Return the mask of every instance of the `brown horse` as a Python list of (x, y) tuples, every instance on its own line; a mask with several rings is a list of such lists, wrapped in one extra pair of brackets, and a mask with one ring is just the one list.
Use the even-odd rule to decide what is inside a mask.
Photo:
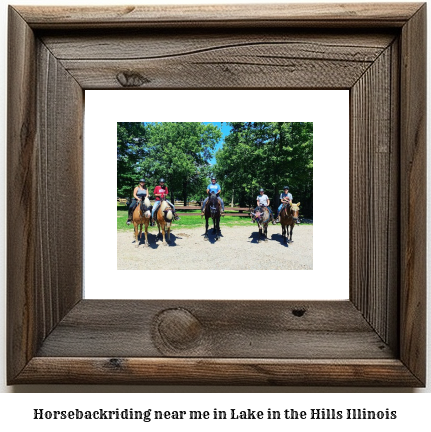
[[(163, 245), (167, 245), (170, 240), (170, 231), (173, 218), (173, 212), (171, 208), (162, 195), (161, 198), (161, 203), (158, 209), (157, 208), (156, 219), (159, 231), (158, 236), (160, 239), (161, 235), (161, 230), (162, 232)], [(167, 243), (165, 238), (165, 234), (167, 238)], [(167, 227), (167, 233), (165, 231)]]
[[(148, 241), (148, 228), (150, 220), (151, 214), (151, 205), (149, 200), (146, 196), (145, 199), (139, 202), (133, 212), (133, 217), (132, 219), (134, 227), (134, 236), (136, 244), (136, 247), (139, 247), (140, 242), (142, 235), (142, 226), (145, 225), (145, 245), (147, 248), (149, 244)], [(138, 231), (138, 224), (139, 226), (139, 234)]]
[[(282, 234), (285, 245), (289, 242), (293, 242), (292, 238), (292, 234), (293, 228), (297, 222), (299, 214), (299, 210), (300, 202), (296, 203), (296, 204), (292, 203), (288, 203), (284, 205), (280, 212), (280, 221), (282, 228)], [(289, 234), (289, 226), (290, 228), (290, 237)]]

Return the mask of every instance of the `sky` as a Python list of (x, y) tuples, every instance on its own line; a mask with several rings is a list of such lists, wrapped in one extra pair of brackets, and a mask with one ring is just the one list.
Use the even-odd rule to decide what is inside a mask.
[[(228, 135), (231, 130), (231, 127), (227, 125), (227, 122), (202, 122), (205, 124), (212, 124), (220, 128), (221, 128), (222, 134), (222, 138), (219, 143), (216, 147), (214, 153), (214, 155), (215, 155), (216, 151), (222, 147), (224, 142), (225, 137)], [(213, 156), (213, 157), (210, 161), (211, 166), (212, 165), (216, 163), (216, 161), (215, 156)]]

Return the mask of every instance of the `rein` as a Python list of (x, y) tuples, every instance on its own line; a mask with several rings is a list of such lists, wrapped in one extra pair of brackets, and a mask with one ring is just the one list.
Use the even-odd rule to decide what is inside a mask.
[(211, 218), (213, 218), (217, 217), (217, 210), (218, 212), (220, 208), (220, 204), (215, 194), (211, 194), (206, 204), (206, 209), (209, 209), (210, 214)]
[[(254, 214), (252, 211), (251, 215), (252, 214), (259, 225), (262, 224), (267, 224), (269, 221), (269, 215), (270, 217), (269, 210), (265, 207), (256, 207)], [(263, 219), (266, 213), (267, 217), (264, 221)]]

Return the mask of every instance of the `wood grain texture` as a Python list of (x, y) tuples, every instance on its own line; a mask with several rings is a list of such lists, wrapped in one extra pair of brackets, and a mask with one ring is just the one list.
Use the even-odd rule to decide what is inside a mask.
[(14, 10), (10, 8), (10, 25), (8, 115), (11, 120), (8, 130), (8, 345), (8, 376), (15, 376), (34, 355), (49, 333), (82, 296), (82, 135), (83, 91), (76, 82), (38, 40), (34, 38), (30, 29)]
[(347, 32), (334, 35), (330, 31), (317, 33), (306, 31), (298, 32), (277, 30), (273, 32), (258, 30), (222, 32), (195, 31), (158, 32), (148, 31), (111, 33), (106, 40), (99, 32), (71, 34), (59, 39), (47, 34), (40, 35), (43, 41), (84, 89), (114, 88), (251, 88), (304, 88), (304, 83), (313, 82), (316, 88), (350, 88), (395, 38), (395, 31), (366, 34)]
[[(182, 7), (46, 8), (9, 8), (8, 128), (8, 383), (133, 383), (423, 386), (425, 382), (425, 55), (425, 9), (421, 4), (391, 4)], [(204, 88), (349, 88), (351, 92), (350, 301), (343, 302), (123, 301), (82, 301), (82, 142), (83, 90), (87, 88)], [(108, 36), (101, 35), (100, 28), (109, 28)], [(62, 219), (67, 218), (68, 231), (63, 230)]]
[(161, 33), (155, 37), (154, 32), (142, 33), (133, 37), (122, 34), (111, 36), (110, 42), (116, 41), (108, 52), (99, 35), (79, 35), (80, 45), (76, 37), (54, 41), (50, 35), (42, 38), (52, 52), (58, 54), (62, 64), (85, 89), (112, 88), (253, 88), (304, 88), (305, 83), (313, 82), (314, 88), (350, 88), (372, 64), (395, 37), (394, 32), (367, 35), (347, 33), (335, 36), (331, 33), (318, 34), (312, 33), (276, 32), (272, 33), (255, 31), (219, 35), (208, 32)]
[(8, 323), (7, 334), (8, 376), (16, 376), (36, 353), (37, 343), (34, 322), (36, 310), (36, 299), (33, 285), (35, 268), (34, 254), (36, 239), (36, 226), (33, 212), (37, 205), (37, 198), (34, 187), (36, 175), (35, 161), (36, 157), (36, 74), (35, 70), (36, 42), (32, 32), (24, 21), (13, 9), (9, 9), (8, 48), (8, 96), (7, 161), (8, 165), (7, 184), (7, 233), (7, 313)]
[[(267, 45), (283, 44), (279, 51), (283, 58), (314, 58), (322, 60), (355, 61), (364, 61), (373, 62), (378, 56), (394, 39), (396, 35), (395, 30), (382, 30), (377, 33), (370, 32), (360, 33), (347, 29), (342, 32), (336, 32), (328, 30), (312, 31), (304, 29), (300, 30), (280, 29), (269, 31), (262, 29), (237, 30), (233, 29), (220, 32), (216, 32), (212, 30), (194, 29), (171, 31), (165, 30), (131, 30), (125, 31), (112, 31), (107, 34), (103, 31), (70, 31), (54, 36), (51, 31), (37, 32), (41, 40), (58, 60), (138, 60), (161, 59), (176, 56), (183, 56), (228, 48), (255, 47), (261, 50), (261, 57), (265, 57)], [(291, 44), (292, 48), (284, 47)]]
[(401, 359), (420, 380), (425, 381), (426, 365), (423, 351), (426, 339), (426, 208), (426, 93), (426, 4), (422, 7), (403, 28), (401, 40), (401, 62), (402, 66), (401, 87), (401, 120), (400, 189), (401, 225), (400, 254), (401, 281), (400, 286), (401, 305), (400, 350)]
[[(47, 338), (38, 353), (39, 356), (58, 357), (116, 356), (139, 357), (164, 355), (185, 357), (282, 358), (392, 358), (393, 354), (350, 302), (322, 302), (225, 301), (106, 301), (84, 300), (73, 309)], [(174, 336), (174, 328), (170, 328), (171, 340), (176, 339), (180, 342), (173, 345), (160, 336), (160, 327), (154, 328), (159, 321), (159, 314), (174, 310), (188, 313), (199, 326), (199, 338), (191, 344), (182, 342)], [(180, 320), (176, 330), (181, 337), (184, 333), (184, 319)]]
[(18, 378), (16, 383), (64, 383), (75, 384), (79, 383), (96, 384), (168, 384), (213, 385), (234, 385), (341, 386), (394, 387), (392, 386), (413, 387), (421, 386), (421, 382), (414, 377), (400, 360), (345, 360), (331, 359), (319, 360), (247, 359), (155, 358), (75, 358), (71, 359), (61, 358), (44, 358), (34, 357), (28, 366)]
[(396, 102), (398, 81), (393, 82), (393, 64), (398, 62), (397, 50), (390, 45), (378, 58), (351, 90), (351, 118), (350, 205), (350, 298), (384, 341), (388, 343), (390, 336), (392, 348), (397, 351), (396, 339), (389, 329), (397, 327), (397, 302), (391, 299), (398, 294), (392, 288), (397, 285), (399, 263), (397, 253), (399, 216), (398, 177), (396, 169), (399, 157), (396, 121), (398, 117), (398, 103)]
[(213, 25), (218, 27), (231, 26), (254, 27), (261, 26), (336, 27), (368, 26), (375, 27), (401, 27), (416, 11), (421, 3), (371, 3), (345, 4), (335, 4), (304, 3), (296, 4), (213, 5), (155, 6), (124, 6), (104, 8), (100, 7), (49, 7), (43, 8), (28, 6), (19, 6), (19, 12), (32, 27), (37, 29), (75, 27), (73, 28), (122, 27), (193, 27), (198, 22), (201, 27)]
[(35, 185), (37, 192), (38, 211), (35, 215), (37, 235), (36, 248), (35, 290), (40, 294), (37, 299), (39, 312), (44, 323), (43, 336), (45, 338), (82, 295), (83, 245), (83, 90), (42, 43), (38, 42), (37, 62), (38, 80), (37, 94), (38, 104), (38, 143), (36, 164), (37, 170)]

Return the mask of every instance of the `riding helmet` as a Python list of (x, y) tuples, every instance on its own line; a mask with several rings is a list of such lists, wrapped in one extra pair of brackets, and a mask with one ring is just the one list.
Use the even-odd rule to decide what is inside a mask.
[(161, 177), (160, 182), (160, 183), (164, 182), (163, 183), (166, 181), (162, 178)]
[(288, 186), (284, 186), (283, 189), (288, 189), (289, 191), (289, 187)]
[(260, 192), (264, 192), (264, 189), (261, 188), (259, 191)]
[(140, 183), (144, 182), (145, 184), (145, 179), (140, 179), (139, 181)]

